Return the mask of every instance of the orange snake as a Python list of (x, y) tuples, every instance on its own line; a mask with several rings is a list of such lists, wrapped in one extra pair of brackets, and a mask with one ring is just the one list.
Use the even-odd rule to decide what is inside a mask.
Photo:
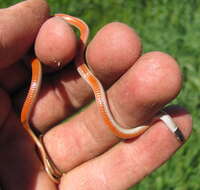
[[(75, 62), (77, 70), (80, 75), (89, 85), (92, 89), (94, 93), (98, 109), (104, 121), (105, 125), (109, 127), (113, 134), (121, 138), (126, 139), (132, 138), (137, 136), (141, 134), (151, 126), (141, 126), (135, 127), (130, 129), (121, 127), (114, 119), (108, 105), (106, 96), (105, 92), (101, 83), (95, 76), (88, 67), (85, 62), (84, 58), (84, 54), (89, 33), (89, 28), (85, 22), (75, 17), (69, 15), (63, 14), (56, 14), (55, 16), (61, 17), (63, 19), (68, 23), (80, 30), (80, 47), (79, 52), (75, 58)], [(28, 94), (22, 109), (21, 116), (21, 122), (23, 126), (27, 131), (32, 138), (38, 148), (40, 153), (40, 157), (44, 165), (46, 171), (50, 177), (55, 183), (59, 183), (60, 177), (62, 176), (62, 172), (59, 171), (52, 161), (47, 152), (43, 144), (42, 139), (37, 136), (32, 129), (29, 123), (30, 119), (30, 115), (40, 89), (42, 74), (41, 62), (36, 58), (31, 62), (32, 70), (32, 78)], [(156, 117), (163, 121), (170, 130), (172, 132), (176, 135), (177, 139), (182, 142), (184, 141), (184, 137), (182, 133), (178, 128), (170, 116), (164, 111), (160, 111), (160, 114)]]

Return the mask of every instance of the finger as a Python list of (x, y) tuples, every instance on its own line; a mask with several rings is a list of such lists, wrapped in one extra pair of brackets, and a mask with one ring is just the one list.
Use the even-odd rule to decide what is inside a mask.
[[(42, 131), (46, 131), (47, 129), (68, 116), (86, 104), (93, 98), (93, 94), (89, 86), (81, 79), (73, 65), (70, 65), (61, 71), (52, 75), (42, 81), (43, 87), (42, 85), (41, 91), (32, 116), (32, 122), (34, 126)], [(91, 65), (94, 70), (97, 66), (102, 64), (98, 57), (104, 55), (105, 59), (104, 61), (105, 63), (109, 61), (109, 67), (112, 67), (112, 71), (104, 69), (106, 70), (97, 76), (101, 79), (107, 78), (102, 82), (108, 87), (116, 80), (133, 64), (140, 54), (141, 50), (140, 47), (141, 47), (139, 38), (135, 32), (131, 28), (124, 24), (116, 23), (111, 23), (106, 26), (100, 31), (92, 42), (89, 46), (88, 55), (92, 54), (92, 50), (94, 45), (102, 40), (99, 36), (104, 36), (104, 33), (110, 33), (106, 31), (110, 31), (113, 30), (113, 34), (108, 37), (110, 38), (109, 42), (117, 47), (112, 49), (108, 47), (103, 49), (103, 50), (99, 56), (95, 55), (96, 57), (97, 63), (93, 62)], [(131, 49), (132, 54), (125, 54), (125, 49)], [(120, 64), (119, 65), (115, 59), (115, 55), (118, 55), (118, 60)], [(23, 102), (22, 98), (21, 100), (17, 99), (18, 103)], [(50, 30), (49, 25), (53, 23), (51, 19), (51, 23), (48, 24), (48, 30)], [(65, 37), (66, 41), (62, 44), (69, 44)], [(124, 50), (121, 50), (120, 43), (123, 46)], [(108, 60), (108, 51), (110, 54), (110, 60)], [(61, 27), (70, 27), (65, 24)], [(88, 56), (88, 62), (90, 62), (90, 58)], [(106, 44), (107, 39), (103, 40)], [(94, 72), (98, 73), (98, 69)], [(124, 38), (124, 35), (128, 37)], [(113, 58), (113, 62), (111, 61)], [(113, 76), (113, 72), (115, 73)], [(111, 29), (114, 28), (115, 30)]]
[[(143, 135), (135, 141), (123, 142), (120, 143), (104, 154), (78, 167), (64, 175), (61, 181), (60, 190), (69, 189), (74, 189), (79, 190), (86, 189), (105, 190), (109, 189), (122, 190), (127, 189), (140, 181), (146, 176), (159, 167), (170, 158), (175, 151), (180, 147), (180, 143), (175, 139), (173, 134), (166, 128), (162, 122), (157, 122)], [(192, 123), (192, 119), (190, 115), (184, 110), (180, 108), (170, 108), (168, 111), (180, 128), (186, 138), (190, 135), (191, 131)]]
[[(86, 59), (88, 63), (91, 67), (97, 77), (102, 81), (105, 86), (109, 85), (116, 80), (131, 67), (141, 54), (142, 49), (140, 39), (139, 37), (133, 29), (129, 27), (125, 24), (117, 22), (114, 22), (104, 27), (98, 32), (94, 38), (90, 43), (87, 48), (86, 55)], [(123, 64), (126, 63), (126, 65)], [(112, 77), (112, 79), (109, 78)]]
[[(134, 127), (150, 120), (160, 109), (177, 95), (181, 87), (181, 74), (178, 66), (173, 58), (166, 54), (159, 52), (152, 52), (146, 54), (139, 58), (133, 66), (108, 90), (107, 95), (110, 107), (115, 119), (123, 126), (128, 127)], [(46, 134), (44, 140), (47, 148), (56, 165), (64, 171), (67, 171), (81, 163), (98, 155), (109, 149), (112, 146), (119, 141), (110, 131), (103, 121), (98, 111), (95, 103), (89, 107), (72, 119), (65, 123), (53, 129)], [(160, 81), (166, 81), (161, 84)]]
[(35, 44), (35, 51), (36, 55), (43, 63), (52, 67), (56, 67), (59, 68), (64, 65), (68, 63), (74, 58), (77, 47), (77, 43), (76, 36), (73, 30), (72, 29), (64, 20), (57, 17), (52, 17), (45, 22), (41, 28), (37, 36)]
[(49, 10), (46, 1), (42, 0), (27, 0), (10, 7), (6, 9), (1, 9), (0, 12), (1, 31), (0, 36), (0, 68), (4, 68), (15, 62), (25, 54), (30, 47), (34, 40), (39, 29), (42, 24), (49, 16)]

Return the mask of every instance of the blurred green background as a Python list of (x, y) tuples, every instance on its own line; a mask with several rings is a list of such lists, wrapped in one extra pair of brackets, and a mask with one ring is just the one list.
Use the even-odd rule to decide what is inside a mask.
[[(52, 13), (61, 12), (73, 15), (84, 19), (89, 25), (91, 29), (91, 37), (105, 24), (114, 21), (121, 21), (135, 28), (135, 29), (141, 37), (143, 44), (144, 52), (153, 51), (157, 50), (167, 52), (176, 58), (182, 69), (184, 76), (183, 90), (178, 97), (173, 103), (186, 107), (193, 116), (194, 126), (192, 136), (182, 149), (178, 151), (174, 157), (155, 172), (130, 190), (200, 190), (200, 134), (200, 110), (200, 82), (199, 78), (200, 74), (200, 15), (200, 0), (81, 0), (48, 0)], [(0, 0), (0, 7), (6, 7), (20, 0), (8, 0), (6, 1)]]

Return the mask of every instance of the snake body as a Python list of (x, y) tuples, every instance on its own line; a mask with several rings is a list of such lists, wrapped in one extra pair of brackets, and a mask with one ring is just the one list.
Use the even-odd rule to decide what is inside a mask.
[[(125, 128), (119, 125), (115, 120), (109, 107), (105, 91), (100, 81), (98, 80), (85, 62), (84, 55), (85, 50), (89, 34), (89, 29), (86, 23), (82, 20), (78, 18), (69, 15), (63, 14), (56, 14), (55, 16), (63, 19), (69, 24), (75, 27), (80, 30), (80, 37), (79, 50), (76, 56), (75, 61), (76, 66), (77, 70), (80, 75), (88, 84), (92, 89), (94, 93), (96, 101), (97, 106), (100, 114), (106, 126), (108, 126), (112, 133), (118, 137), (123, 139), (127, 139), (135, 137), (141, 134), (151, 126), (149, 125), (139, 126), (131, 128)], [(41, 62), (36, 58), (31, 61), (32, 69), (32, 80), (30, 86), (29, 91), (22, 109), (21, 116), (21, 122), (23, 126), (31, 137), (37, 146), (46, 171), (50, 177), (55, 183), (59, 183), (59, 180), (62, 174), (51, 160), (42, 142), (42, 138), (37, 137), (37, 136), (33, 131), (30, 125), (30, 117), (33, 107), (35, 103), (40, 89), (42, 79), (42, 75)], [(170, 130), (170, 131), (174, 133), (180, 141), (185, 140), (181, 132), (176, 125), (171, 117), (165, 112), (161, 111), (160, 114), (159, 119), (163, 121)]]

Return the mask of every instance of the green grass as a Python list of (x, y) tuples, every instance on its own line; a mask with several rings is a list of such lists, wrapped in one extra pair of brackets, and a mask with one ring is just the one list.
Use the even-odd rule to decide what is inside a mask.
[[(141, 37), (143, 42), (144, 52), (157, 50), (167, 52), (176, 58), (182, 69), (184, 76), (184, 83), (182, 91), (174, 103), (178, 104), (187, 108), (192, 115), (194, 120), (194, 128), (192, 136), (182, 149), (178, 151), (174, 157), (155, 172), (133, 188), (131, 190), (200, 190), (200, 131), (198, 126), (200, 125), (200, 83), (199, 77), (200, 75), (200, 0), (141, 0), (82, 0), (48, 0), (49, 3), (52, 9), (52, 13), (59, 12), (64, 12), (84, 19), (89, 25), (91, 29), (91, 37), (105, 24), (114, 21), (120, 21), (126, 23), (135, 28), (135, 29)], [(4, 8), (15, 1), (6, 1), (0, 0), (0, 6)]]

